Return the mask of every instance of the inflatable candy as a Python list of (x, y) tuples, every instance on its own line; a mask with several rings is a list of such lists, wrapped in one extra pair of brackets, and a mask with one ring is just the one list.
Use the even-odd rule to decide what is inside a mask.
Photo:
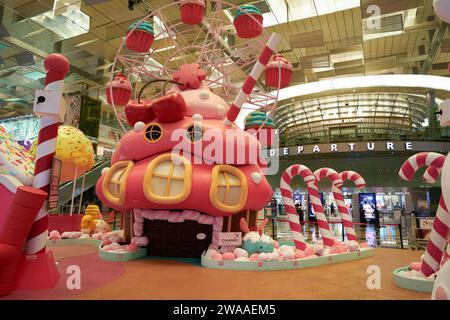
[(313, 172), (318, 182), (324, 178), (328, 178), (332, 183), (332, 188), (331, 188), (336, 205), (341, 218), (342, 223), (344, 227), (346, 236), (350, 240), (357, 240), (357, 236), (353, 227), (352, 218), (348, 212), (347, 207), (345, 204), (342, 191), (343, 181), (339, 174), (334, 170), (330, 168), (321, 168)]
[(315, 176), (308, 167), (300, 164), (289, 166), (282, 174), (280, 181), (280, 189), (288, 217), (290, 228), (293, 234), (295, 247), (300, 250), (305, 250), (307, 246), (305, 242), (298, 214), (292, 199), (292, 190), (290, 186), (293, 178), (298, 175), (302, 177), (303, 181), (307, 184), (308, 192), (313, 209), (315, 213), (320, 233), (322, 237), (325, 246), (332, 246), (335, 242), (335, 238), (330, 229), (319, 195), (318, 188), (318, 184)]

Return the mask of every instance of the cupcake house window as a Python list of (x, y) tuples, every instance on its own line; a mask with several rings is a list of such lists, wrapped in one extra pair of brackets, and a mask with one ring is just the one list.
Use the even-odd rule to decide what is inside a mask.
[(120, 205), (124, 204), (125, 200), (126, 184), (128, 176), (134, 165), (132, 161), (122, 161), (114, 164), (108, 171), (103, 181), (102, 187), (103, 193), (108, 200), (113, 204)]
[(202, 140), (203, 136), (203, 130), (201, 126), (195, 125), (193, 125), (188, 128), (186, 133), (188, 140), (194, 143)]
[(162, 128), (157, 124), (151, 124), (146, 128), (145, 132), (145, 136), (148, 142), (157, 142), (162, 136)]
[(210, 192), (210, 200), (215, 207), (226, 212), (236, 212), (242, 209), (247, 199), (247, 181), (245, 175), (240, 170), (235, 167), (227, 165), (216, 165), (212, 172), (212, 182)]
[(192, 168), (190, 162), (184, 157), (174, 154), (164, 154), (154, 159), (149, 165), (145, 173), (143, 189), (146, 197), (150, 200), (156, 203), (161, 203), (165, 204), (178, 203), (184, 200), (189, 196), (191, 189), (191, 180)]

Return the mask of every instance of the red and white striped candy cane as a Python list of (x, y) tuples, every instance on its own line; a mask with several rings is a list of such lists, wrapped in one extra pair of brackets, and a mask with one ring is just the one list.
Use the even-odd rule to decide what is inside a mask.
[(362, 189), (366, 187), (366, 183), (362, 176), (358, 173), (354, 171), (348, 170), (340, 173), (339, 174), (343, 182), (349, 180), (353, 181), (358, 189)]
[(248, 97), (253, 90), (258, 80), (263, 72), (265, 67), (269, 61), (273, 54), (276, 48), (280, 41), (280, 36), (276, 33), (272, 33), (263, 50), (261, 54), (255, 64), (251, 72), (247, 77), (243, 84), (241, 89), (231, 105), (227, 113), (226, 117), (224, 121), (227, 126), (234, 122), (238, 115), (240, 111), (243, 104), (247, 101)]
[[(37, 115), (41, 116), (35, 164), (35, 175), (33, 181), (33, 187), (49, 193), (50, 189), (50, 184), (52, 164), (56, 149), (56, 145), (58, 132), (58, 128), (63, 120), (60, 116), (65, 113), (60, 110), (66, 107), (60, 103), (64, 82), (64, 78), (68, 72), (70, 65), (68, 61), (64, 56), (57, 54), (51, 54), (44, 60), (44, 66), (47, 71), (45, 81), (45, 90), (50, 91), (50, 95), (56, 95), (55, 101), (59, 105), (41, 108), (38, 107), (46, 103), (45, 99), (39, 101), (34, 111)], [(27, 237), (26, 254), (35, 254), (45, 252), (45, 246), (48, 233), (47, 229), (48, 225), (48, 201), (45, 201), (39, 212)], [(51, 99), (51, 96), (46, 97)]]
[(322, 168), (315, 171), (314, 174), (318, 182), (319, 181), (324, 178), (330, 179), (332, 183), (332, 189), (333, 197), (336, 203), (348, 240), (353, 240), (357, 241), (356, 234), (354, 230), (351, 216), (348, 213), (347, 207), (344, 201), (342, 191), (343, 181), (339, 174), (333, 169), (329, 168)]
[[(444, 253), (450, 228), (450, 216), (443, 198), (441, 195), (441, 197), (430, 236), (421, 266), (421, 271), (425, 276), (429, 276), (438, 270)], [(408, 158), (402, 166), (399, 172), (400, 177), (405, 180), (412, 180), (418, 169), (424, 166), (431, 166), (437, 170), (431, 169), (428, 172), (433, 180), (437, 179), (436, 172), (440, 171), (445, 160), (445, 156), (432, 152), (422, 152)]]
[(280, 188), (288, 217), (292, 233), (293, 232), (295, 247), (303, 251), (306, 247), (298, 215), (292, 199), (292, 190), (290, 186), (293, 177), (297, 175), (301, 176), (307, 185), (309, 196), (317, 221), (320, 233), (322, 237), (325, 246), (331, 246), (335, 244), (335, 241), (327, 221), (319, 196), (317, 180), (309, 168), (303, 165), (297, 164), (291, 166), (285, 170), (280, 179)]

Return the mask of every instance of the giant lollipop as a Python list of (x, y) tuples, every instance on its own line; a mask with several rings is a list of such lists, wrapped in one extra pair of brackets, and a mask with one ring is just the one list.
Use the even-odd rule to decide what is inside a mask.
[[(58, 130), (58, 134), (56, 150), (56, 158), (62, 161), (61, 176), (61, 182), (65, 182), (70, 181), (80, 176), (94, 167), (94, 153), (92, 144), (79, 129), (69, 126), (60, 126)], [(36, 140), (30, 149), (30, 153), (34, 158), (36, 150)]]

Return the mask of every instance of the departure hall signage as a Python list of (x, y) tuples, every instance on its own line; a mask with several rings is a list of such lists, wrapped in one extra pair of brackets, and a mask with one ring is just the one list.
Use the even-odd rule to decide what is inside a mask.
[(367, 142), (349, 142), (320, 144), (311, 144), (268, 149), (268, 157), (281, 156), (279, 157), (288, 156), (316, 154), (330, 153), (381, 152), (398, 152), (405, 151), (412, 152), (431, 151), (447, 153), (450, 149), (450, 142), (430, 141), (383, 141)]

